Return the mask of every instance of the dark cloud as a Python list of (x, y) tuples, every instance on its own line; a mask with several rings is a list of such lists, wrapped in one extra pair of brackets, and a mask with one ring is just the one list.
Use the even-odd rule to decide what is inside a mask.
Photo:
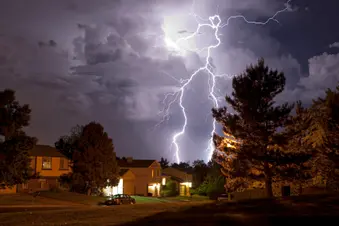
[[(167, 0), (163, 1), (137, 0), (114, 1), (108, 0), (66, 0), (54, 1), (34, 0), (30, 1), (18, 0), (0, 2), (0, 74), (1, 78), (0, 89), (13, 88), (17, 91), (20, 102), (30, 104), (33, 112), (29, 133), (38, 137), (41, 143), (53, 144), (59, 136), (69, 132), (72, 126), (95, 120), (103, 124), (108, 132), (113, 138), (119, 155), (132, 155), (137, 158), (158, 158), (164, 156), (172, 160), (173, 150), (169, 149), (173, 133), (181, 129), (184, 117), (176, 101), (167, 112), (166, 104), (170, 103), (171, 99), (162, 102), (168, 93), (177, 92), (182, 81), (188, 78), (198, 68), (204, 64), (204, 53), (199, 54), (192, 52), (184, 56), (177, 56), (164, 47), (164, 26), (168, 24), (171, 35), (181, 35), (180, 30), (194, 31), (197, 25), (194, 18), (187, 15), (192, 10), (205, 18), (212, 14), (219, 12), (224, 20), (231, 15), (246, 14), (251, 20), (267, 18), (283, 7), (283, 2), (278, 0), (247, 0), (243, 1), (199, 0), (193, 6), (192, 1)], [(242, 19), (234, 20), (226, 27), (221, 30), (222, 45), (212, 53), (213, 63), (216, 73), (233, 75), (242, 72), (247, 65), (254, 63), (260, 57), (264, 57), (269, 65), (285, 72), (287, 79), (287, 91), (280, 96), (282, 101), (302, 99), (308, 101), (327, 87), (332, 87), (338, 81), (338, 55), (315, 52), (309, 59), (309, 73), (305, 73), (302, 69), (301, 59), (295, 57), (287, 47), (283, 38), (278, 39), (270, 35), (272, 31), (284, 29), (292, 23), (296, 23), (299, 18), (279, 24), (274, 22), (266, 26), (248, 25)], [(209, 99), (208, 74), (201, 72), (186, 90), (184, 101), (189, 117), (186, 136), (181, 138), (182, 158), (186, 160), (205, 158), (211, 126), (211, 117), (210, 110), (213, 105)], [(197, 39), (183, 44), (191, 48), (203, 47), (216, 42), (211, 29), (205, 29)], [(231, 89), (231, 80), (227, 77), (219, 77), (217, 81), (217, 93), (222, 101), (224, 94), (229, 94)], [(279, 16), (279, 20), (299, 13), (299, 11), (285, 13)], [(155, 128), (153, 127), (164, 118), (164, 112), (170, 115), (169, 119)], [(298, 7), (298, 2), (291, 1), (293, 8)]]

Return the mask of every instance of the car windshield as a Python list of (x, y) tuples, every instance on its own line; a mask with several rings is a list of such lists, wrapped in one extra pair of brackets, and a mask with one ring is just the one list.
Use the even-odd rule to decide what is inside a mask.
[(113, 199), (116, 198), (120, 198), (120, 195), (113, 195), (112, 197)]

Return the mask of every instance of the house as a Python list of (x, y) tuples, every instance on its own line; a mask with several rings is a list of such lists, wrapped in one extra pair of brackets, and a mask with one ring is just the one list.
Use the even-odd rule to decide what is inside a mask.
[(69, 164), (69, 160), (63, 155), (55, 148), (47, 145), (36, 145), (33, 149), (29, 151), (30, 156), (31, 160), (31, 167), (33, 170), (33, 174), (37, 175), (37, 179), (31, 179), (25, 184), (17, 185), (17, 192), (26, 192), (46, 190), (59, 187), (58, 178), (63, 174), (67, 174), (71, 172), (71, 168)]
[(189, 173), (175, 168), (169, 167), (162, 170), (162, 177), (163, 175), (162, 184), (164, 185), (166, 184), (166, 180), (170, 179), (176, 183), (177, 184), (177, 188), (180, 196), (190, 196), (190, 189), (192, 186), (193, 175)]
[(161, 174), (161, 167), (159, 163), (155, 160), (136, 160), (130, 157), (129, 158), (123, 159), (118, 160), (118, 164), (120, 168), (120, 175), (121, 177), (118, 185), (112, 188), (110, 187), (104, 189), (105, 194), (127, 194), (131, 195), (152, 196), (160, 196), (161, 182), (162, 179)]
[(12, 194), (17, 192), (17, 190), (15, 186), (11, 187), (0, 188), (0, 195), (5, 194)]
[(135, 175), (131, 170), (127, 169), (121, 169), (119, 173), (120, 177), (119, 181), (117, 186), (111, 187), (107, 187), (103, 189), (103, 193), (108, 196), (114, 195), (117, 194), (125, 194), (134, 195), (135, 193), (135, 187), (134, 183), (135, 179)]

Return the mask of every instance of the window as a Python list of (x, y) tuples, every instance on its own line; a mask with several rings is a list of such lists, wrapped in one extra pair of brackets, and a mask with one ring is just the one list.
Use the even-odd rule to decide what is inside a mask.
[(64, 158), (63, 159), (61, 156), (60, 161), (59, 169), (66, 170), (68, 169), (68, 159)]
[(28, 183), (24, 183), (23, 185), (22, 183), (22, 189), (28, 189)]
[(50, 157), (42, 157), (42, 169), (48, 169), (46, 170), (51, 169), (52, 169), (52, 158)]
[(152, 168), (152, 179), (154, 176), (154, 170)]

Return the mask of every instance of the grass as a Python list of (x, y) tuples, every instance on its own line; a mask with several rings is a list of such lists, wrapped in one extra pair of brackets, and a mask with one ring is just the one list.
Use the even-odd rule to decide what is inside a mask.
[(181, 196), (171, 197), (161, 198), (169, 201), (187, 201), (194, 202), (198, 201), (198, 202), (202, 201), (206, 201), (210, 199), (206, 196), (193, 195), (192, 197), (188, 196)]
[(92, 207), (84, 206), (67, 210), (57, 210), (35, 211), (15, 213), (4, 213), (0, 214), (0, 225), (50, 225), (120, 225), (124, 226), (147, 225), (160, 225), (164, 226), (171, 225), (226, 225), (231, 226), (246, 225), (257, 226), (297, 224), (302, 225), (317, 225), (317, 223), (325, 224), (330, 221), (335, 222), (339, 220), (339, 196), (324, 196), (317, 196), (292, 197), (285, 199), (266, 199), (227, 203), (220, 203), (188, 202), (172, 202), (146, 203), (143, 205), (129, 205), (105, 207)]
[(0, 205), (31, 205), (35, 204), (36, 205), (50, 204), (50, 200), (46, 199), (42, 199), (38, 197), (36, 198), (35, 199), (32, 195), (26, 194), (3, 194), (5, 195), (0, 195)]
[(105, 200), (105, 198), (104, 197), (94, 196), (89, 196), (82, 194), (70, 192), (62, 191), (44, 191), (40, 193), (40, 196), (43, 197), (55, 200), (63, 201), (72, 203), (76, 204), (91, 205), (97, 205)]
[(155, 197), (138, 196), (137, 196), (132, 196), (136, 201), (137, 204), (142, 203), (155, 203), (168, 202), (167, 200)]

